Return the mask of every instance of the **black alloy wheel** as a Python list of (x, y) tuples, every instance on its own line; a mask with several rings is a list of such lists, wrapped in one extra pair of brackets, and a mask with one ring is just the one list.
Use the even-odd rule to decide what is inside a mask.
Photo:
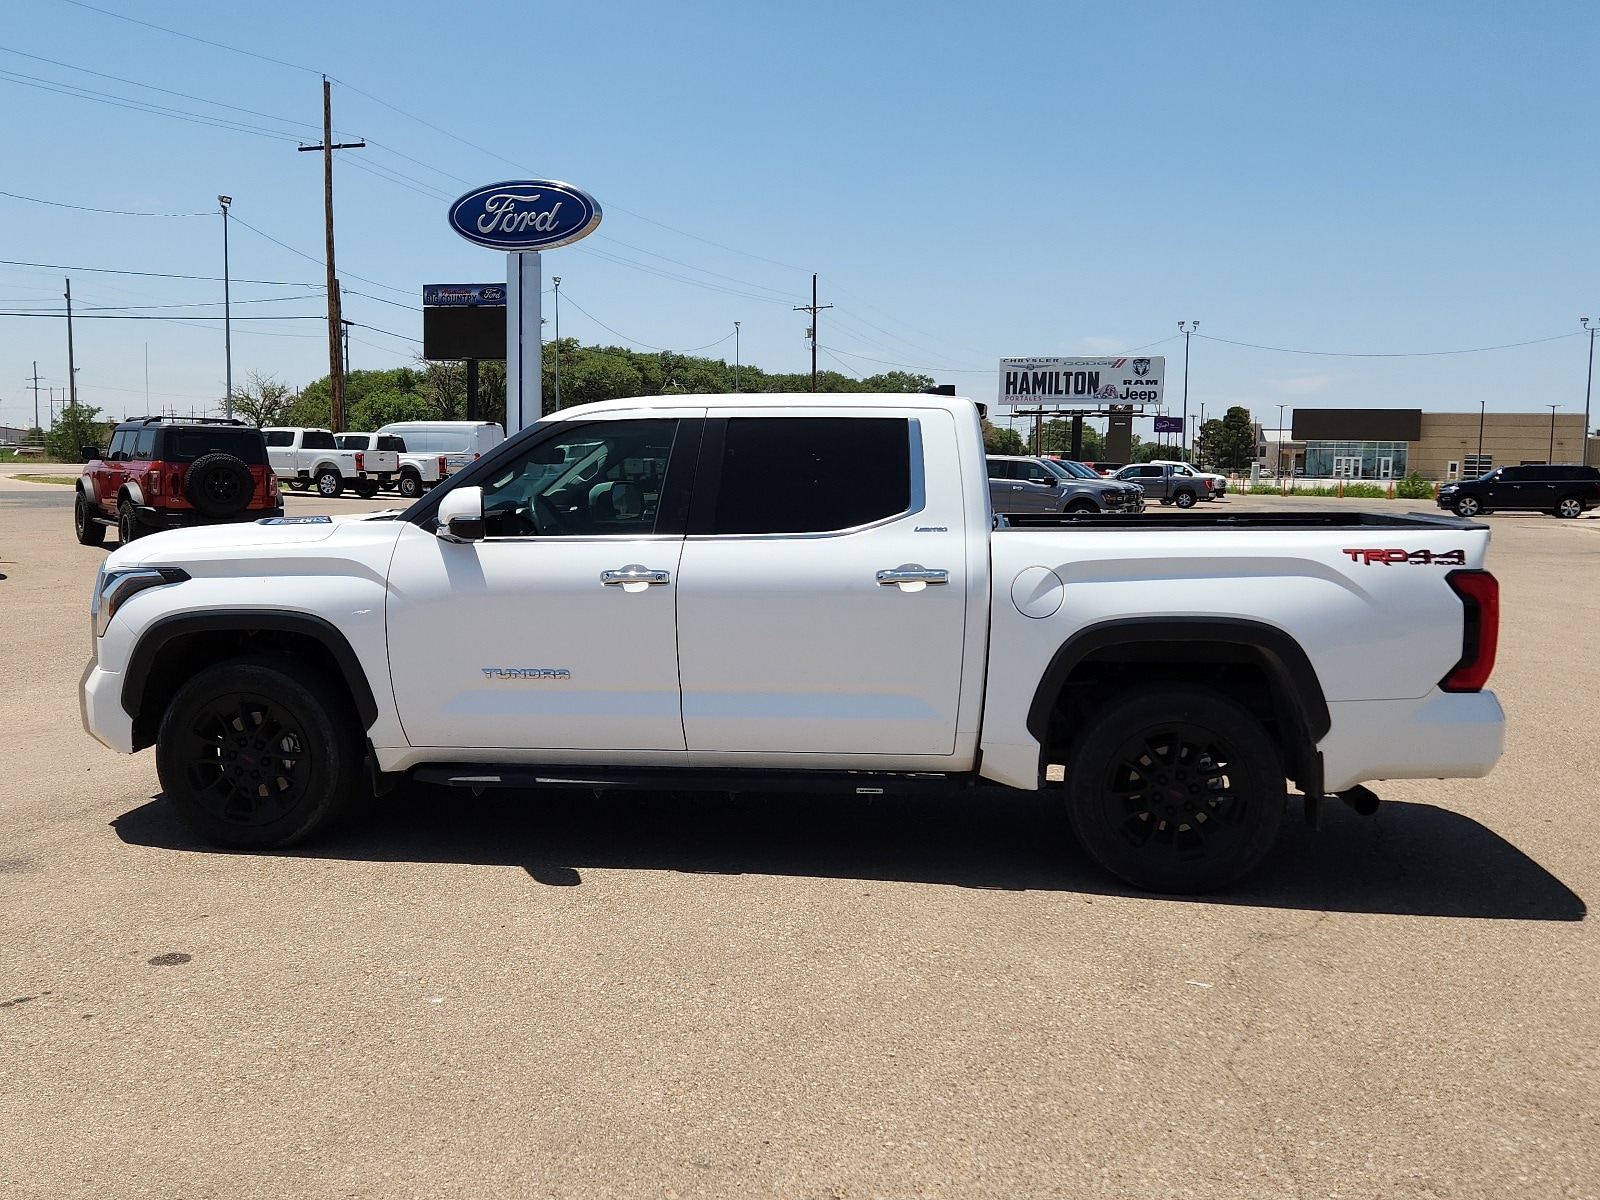
[(1466, 494), (1458, 497), (1454, 505), (1454, 510), (1457, 515), (1464, 518), (1472, 518), (1482, 513), (1482, 505), (1476, 496)]
[(234, 849), (271, 849), (299, 842), (337, 817), (355, 795), (360, 777), (359, 727), (337, 684), (290, 659), (233, 659), (204, 669), (180, 689), (167, 708), (157, 737), (157, 769), (166, 797), (186, 823), (207, 841)]
[(400, 475), (397, 487), (398, 493), (408, 499), (413, 499), (421, 495), (423, 491), (422, 482), (419, 475), (412, 472), (405, 472)]
[(1555, 516), (1566, 519), (1573, 519), (1582, 515), (1584, 508), (1582, 501), (1578, 496), (1565, 496), (1558, 500), (1553, 511)]
[(234, 516), (247, 509), (255, 492), (255, 481), (248, 466), (237, 456), (221, 452), (212, 452), (197, 458), (188, 468), (184, 482), (184, 494), (195, 509), (207, 517), (217, 519)]
[(77, 541), (85, 546), (100, 546), (105, 542), (106, 527), (96, 519), (99, 515), (98, 511), (87, 499), (84, 493), (80, 490), (76, 494), (74, 509), (74, 530)]
[(1163, 685), (1137, 689), (1120, 696), (1079, 732), (1066, 770), (1065, 788), (1070, 824), (1084, 847), (1106, 870), (1136, 887), (1152, 891), (1197, 894), (1227, 885), (1260, 863), (1276, 841), (1286, 801), (1286, 785), (1279, 749), (1254, 717), (1221, 693), (1189, 685)]
[(118, 504), (118, 532), (121, 545), (129, 545), (141, 535), (139, 522), (135, 507), (130, 500), (124, 499)]
[(1173, 498), (1173, 502), (1180, 508), (1187, 509), (1192, 508), (1196, 502), (1195, 494), (1191, 491), (1187, 490), (1181, 490), (1176, 493)]

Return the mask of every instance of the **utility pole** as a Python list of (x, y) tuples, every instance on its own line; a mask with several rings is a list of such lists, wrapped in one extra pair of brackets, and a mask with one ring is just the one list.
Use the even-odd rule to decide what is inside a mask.
[(225, 417), (229, 419), (233, 418), (233, 395), (231, 364), (231, 307), (228, 235), (228, 215), (231, 197), (219, 194), (218, 199), (223, 219), (225, 307), (224, 321), (225, 339)]
[(734, 320), (734, 332), (736, 345), (735, 350), (735, 390), (737, 394), (740, 390), (740, 320)]
[(1549, 404), (1544, 406), (1551, 408), (1550, 435), (1550, 443), (1546, 464), (1554, 464), (1555, 421), (1556, 411), (1559, 406), (1555, 404)]
[(817, 294), (817, 275), (813, 273), (812, 301), (809, 306), (794, 306), (794, 311), (806, 311), (811, 315), (812, 323), (807, 332), (811, 348), (811, 392), (816, 392), (818, 328), (818, 312), (834, 307), (830, 305), (819, 305)]
[(33, 392), (34, 429), (43, 429), (39, 424), (39, 377), (36, 360), (33, 364), (32, 388)]
[(1483, 453), (1484, 427), (1486, 412), (1486, 400), (1480, 400), (1480, 426), (1478, 440), (1477, 458), (1479, 471), (1483, 472), (1483, 465), (1482, 461)]
[[(1198, 328), (1198, 319), (1191, 322), (1179, 321), (1178, 325), (1185, 339), (1183, 398), (1183, 438), (1188, 439), (1188, 386), (1190, 337)], [(1189, 448), (1185, 446), (1183, 454), (1184, 461), (1188, 461), (1191, 456)]]
[(556, 275), (553, 279), (554, 297), (554, 346), (553, 365), (554, 403), (557, 410), (561, 407), (560, 391), (559, 362), (560, 337), (559, 330), (559, 289), (562, 279)]
[(319, 151), (323, 154), (325, 218), (325, 251), (330, 377), (330, 421), (334, 432), (343, 432), (345, 421), (344, 386), (341, 352), (342, 332), (342, 310), (335, 258), (332, 172), (334, 150), (364, 148), (365, 141), (336, 144), (332, 142), (331, 99), (330, 82), (325, 75), (322, 82), (323, 108), (323, 143), (316, 146), (298, 146), (299, 151)]
[(1588, 370), (1586, 378), (1586, 388), (1581, 460), (1582, 465), (1587, 466), (1590, 428), (1590, 403), (1592, 394), (1594, 343), (1597, 326), (1590, 326), (1590, 318), (1583, 317), (1579, 319), (1589, 335)]
[(69, 369), (69, 392), (71, 405), (75, 407), (77, 402), (76, 383), (76, 373), (74, 349), (70, 281), (70, 276), (66, 280), (66, 288), (65, 292)]

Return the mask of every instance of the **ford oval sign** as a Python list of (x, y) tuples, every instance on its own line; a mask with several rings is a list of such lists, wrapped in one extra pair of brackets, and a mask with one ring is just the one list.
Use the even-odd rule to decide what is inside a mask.
[(590, 195), (568, 184), (549, 180), (515, 180), (480, 187), (456, 200), (449, 210), (450, 225), (467, 240), (489, 248), (510, 251), (533, 251), (563, 246), (581, 239), (599, 225), (602, 215), (600, 207)]

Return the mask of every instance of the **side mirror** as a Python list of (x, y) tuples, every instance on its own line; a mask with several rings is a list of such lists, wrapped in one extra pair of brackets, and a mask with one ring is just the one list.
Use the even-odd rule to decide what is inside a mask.
[(79, 447), (80, 456), (84, 462), (88, 462), (100, 458), (100, 451), (97, 446), (85, 444)]
[(477, 485), (453, 489), (441, 499), (437, 512), (437, 536), (444, 540), (461, 543), (483, 540), (486, 534), (483, 506), (483, 489)]

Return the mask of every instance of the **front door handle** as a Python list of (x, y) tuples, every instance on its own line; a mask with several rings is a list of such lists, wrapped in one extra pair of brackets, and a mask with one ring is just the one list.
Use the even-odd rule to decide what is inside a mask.
[(947, 584), (949, 580), (949, 573), (947, 569), (927, 568), (917, 564), (904, 564), (896, 568), (880, 570), (875, 574), (879, 585), (900, 585), (902, 590), (917, 591), (930, 584)]
[(641, 591), (652, 585), (662, 585), (670, 583), (670, 573), (665, 570), (650, 569), (638, 564), (630, 564), (618, 569), (602, 571), (600, 578), (603, 586), (620, 586), (625, 591), (632, 592)]

